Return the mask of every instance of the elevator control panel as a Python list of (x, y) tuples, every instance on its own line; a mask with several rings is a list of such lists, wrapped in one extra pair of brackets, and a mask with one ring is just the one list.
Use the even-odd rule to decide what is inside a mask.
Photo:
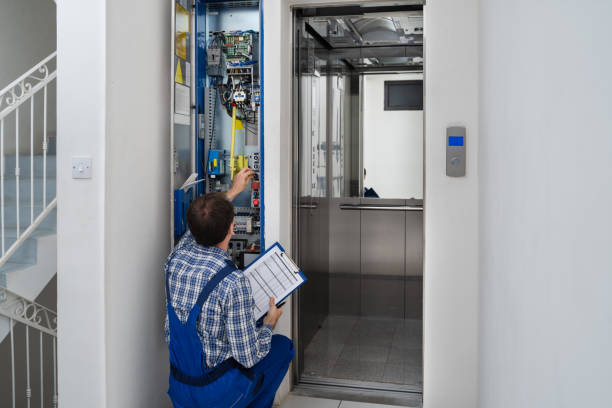
[(460, 177), (465, 176), (466, 160), (466, 128), (459, 126), (454, 126), (446, 128), (446, 175), (450, 177)]

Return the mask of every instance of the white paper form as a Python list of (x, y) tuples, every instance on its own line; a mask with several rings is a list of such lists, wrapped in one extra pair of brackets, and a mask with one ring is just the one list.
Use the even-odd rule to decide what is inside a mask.
[(269, 308), (269, 301), (270, 297), (274, 297), (277, 304), (290, 294), (306, 280), (296, 265), (282, 250), (279, 246), (275, 245), (250, 265), (243, 271), (244, 275), (249, 279), (255, 304), (254, 312), (254, 316), (257, 320), (266, 314)]

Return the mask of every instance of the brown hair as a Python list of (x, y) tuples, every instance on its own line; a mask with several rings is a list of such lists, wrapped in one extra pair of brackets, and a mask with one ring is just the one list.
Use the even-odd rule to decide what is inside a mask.
[(225, 193), (209, 193), (195, 199), (191, 204), (187, 212), (187, 220), (189, 228), (197, 243), (204, 246), (214, 246), (224, 240), (233, 221), (234, 217), (234, 209), (232, 204), (227, 198)]

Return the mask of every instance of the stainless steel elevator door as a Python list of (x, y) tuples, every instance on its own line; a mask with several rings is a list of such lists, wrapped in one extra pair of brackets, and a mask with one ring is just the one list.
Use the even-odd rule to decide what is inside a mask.
[[(294, 145), (297, 149), (294, 155), (294, 247), (298, 261), (308, 280), (298, 293), (297, 329), (298, 335), (298, 383), (334, 385), (413, 393), (422, 392), (422, 270), (423, 258), (422, 175), (421, 163), (413, 158), (422, 156), (422, 112), (411, 112), (409, 119), (403, 118), (401, 112), (392, 112), (394, 127), (375, 133), (372, 121), (368, 121), (370, 132), (369, 147), (378, 140), (382, 148), (369, 150), (368, 187), (386, 191), (389, 198), (364, 198), (364, 73), (353, 69), (317, 37), (325, 33), (332, 42), (337, 40), (337, 26), (327, 18), (305, 17), (295, 21), (295, 36), (294, 121)], [(410, 188), (395, 189), (408, 197), (393, 198), (394, 186), (401, 186), (404, 175), (385, 170), (385, 166), (396, 169), (386, 161), (385, 152), (394, 152), (393, 157), (409, 158)], [(370, 92), (371, 103), (385, 105), (375, 92)], [(382, 182), (385, 172), (393, 183)], [(384, 80), (371, 81), (383, 85)], [(420, 142), (410, 144), (406, 140)]]

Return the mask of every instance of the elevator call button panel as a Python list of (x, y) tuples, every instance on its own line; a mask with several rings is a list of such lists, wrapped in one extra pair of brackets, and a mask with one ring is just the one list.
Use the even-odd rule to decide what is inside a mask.
[(446, 175), (450, 177), (460, 177), (465, 176), (466, 158), (466, 128), (454, 126), (455, 127), (447, 127), (446, 132)]

